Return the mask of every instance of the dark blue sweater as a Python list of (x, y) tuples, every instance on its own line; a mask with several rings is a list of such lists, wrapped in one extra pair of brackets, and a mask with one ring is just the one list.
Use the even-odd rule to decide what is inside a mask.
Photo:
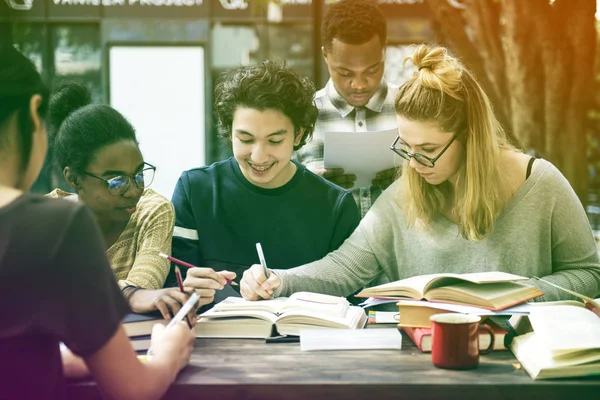
[[(360, 218), (358, 209), (351, 193), (310, 172), (300, 164), (296, 163), (297, 171), (290, 181), (278, 188), (264, 189), (251, 184), (242, 174), (236, 160), (233, 158), (184, 172), (177, 183), (172, 199), (175, 208), (176, 218), (172, 252), (173, 256), (198, 266), (212, 268), (218, 271), (224, 269), (235, 272), (239, 281), (244, 270), (259, 261), (254, 244), (261, 242), (268, 268), (287, 269), (319, 259), (339, 247), (358, 225)], [(175, 285), (173, 269), (167, 280), (167, 285)], [(186, 272), (182, 267), (182, 275)]]

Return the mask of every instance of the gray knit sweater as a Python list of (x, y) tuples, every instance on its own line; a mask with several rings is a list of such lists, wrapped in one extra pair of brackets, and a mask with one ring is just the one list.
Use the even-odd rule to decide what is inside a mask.
[[(398, 202), (398, 181), (390, 186), (380, 197), (366, 215), (352, 235), (335, 251), (320, 260), (288, 270), (274, 270), (281, 278), (282, 284), (275, 292), (275, 296), (287, 296), (298, 291), (311, 291), (346, 297), (367, 284), (398, 280), (417, 275), (445, 272), (462, 273), (486, 271), (503, 271), (525, 276), (538, 276), (559, 285), (595, 298), (600, 292), (600, 263), (594, 238), (585, 211), (565, 177), (548, 161), (539, 158), (531, 175), (509, 201), (503, 211), (496, 219), (493, 233), (486, 239), (476, 242), (464, 239), (459, 233), (458, 226), (441, 216), (434, 219), (429, 228), (407, 228), (401, 206)], [(546, 293), (537, 300), (547, 301), (572, 298), (571, 296), (539, 281), (531, 280), (526, 282), (536, 286)]]

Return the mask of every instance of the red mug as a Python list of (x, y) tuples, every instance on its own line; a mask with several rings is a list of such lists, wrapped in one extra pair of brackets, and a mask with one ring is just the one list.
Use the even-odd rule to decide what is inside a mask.
[[(454, 369), (470, 369), (477, 368), (479, 364), (479, 355), (488, 353), (492, 351), (494, 346), (494, 333), (488, 325), (480, 325), (481, 317), (474, 315), (455, 313), (444, 313), (431, 316), (430, 319), (432, 323), (432, 361), (434, 365), (439, 368)], [(490, 334), (490, 344), (486, 350), (479, 350), (479, 333), (484, 330)]]

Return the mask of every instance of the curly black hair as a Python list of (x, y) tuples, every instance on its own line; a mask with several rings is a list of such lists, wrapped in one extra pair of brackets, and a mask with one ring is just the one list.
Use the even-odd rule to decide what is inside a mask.
[(76, 82), (65, 82), (55, 91), (50, 100), (50, 113), (49, 124), (50, 136), (53, 140), (53, 155), (56, 166), (62, 171), (68, 166), (75, 173), (81, 175), (86, 169), (98, 150), (105, 147), (123, 140), (131, 140), (138, 144), (134, 127), (117, 111), (106, 104), (91, 104), (91, 96), (88, 88)]
[(312, 136), (318, 112), (314, 102), (315, 86), (309, 79), (299, 77), (296, 72), (282, 64), (270, 61), (265, 61), (255, 66), (247, 66), (225, 72), (221, 77), (221, 82), (215, 86), (215, 111), (217, 119), (218, 134), (226, 143), (231, 144), (233, 116), (237, 107), (245, 107), (260, 110), (272, 109), (280, 111), (289, 118), (294, 126), (296, 135), (303, 128), (304, 134), (299, 144), (293, 150), (299, 150)]
[[(8, 45), (0, 45), (0, 128), (4, 125), (7, 120), (15, 113), (17, 113), (18, 133), (17, 138), (20, 157), (20, 166), (22, 170), (26, 169), (29, 162), (33, 138), (33, 123), (29, 112), (31, 96), (38, 94), (43, 98), (37, 110), (41, 119), (45, 119), (47, 113), (49, 92), (32, 62), (25, 56), (12, 46)], [(0, 129), (0, 149), (4, 146), (6, 139), (4, 131)]]
[(321, 36), (322, 43), (326, 50), (330, 50), (333, 39), (335, 38), (344, 43), (348, 44), (359, 45), (367, 42), (372, 39), (374, 35), (378, 36), (383, 47), (385, 45), (387, 36), (387, 27), (385, 17), (378, 5), (374, 0), (341, 0), (329, 6), (323, 21)]

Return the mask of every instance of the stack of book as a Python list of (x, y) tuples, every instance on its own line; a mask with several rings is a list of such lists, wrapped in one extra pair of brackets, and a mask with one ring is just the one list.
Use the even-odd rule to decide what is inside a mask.
[(164, 320), (161, 313), (157, 311), (145, 314), (131, 313), (126, 315), (122, 322), (125, 330), (135, 351), (146, 351), (150, 346), (150, 339), (153, 326), (157, 323), (161, 323), (166, 325), (169, 321)]
[[(536, 287), (518, 282), (528, 278), (507, 273), (489, 272), (462, 274), (445, 273), (417, 276), (365, 289), (356, 296), (397, 301), (399, 312), (398, 326), (403, 329), (421, 351), (431, 351), (431, 329), (430, 316), (440, 313), (457, 312), (479, 315), (484, 319), (491, 315), (501, 314), (503, 310), (543, 295)], [(485, 322), (495, 331), (495, 342), (494, 349), (505, 350), (504, 339), (507, 333), (506, 329), (489, 320)], [(489, 343), (489, 335), (482, 330), (480, 348), (486, 348)]]

